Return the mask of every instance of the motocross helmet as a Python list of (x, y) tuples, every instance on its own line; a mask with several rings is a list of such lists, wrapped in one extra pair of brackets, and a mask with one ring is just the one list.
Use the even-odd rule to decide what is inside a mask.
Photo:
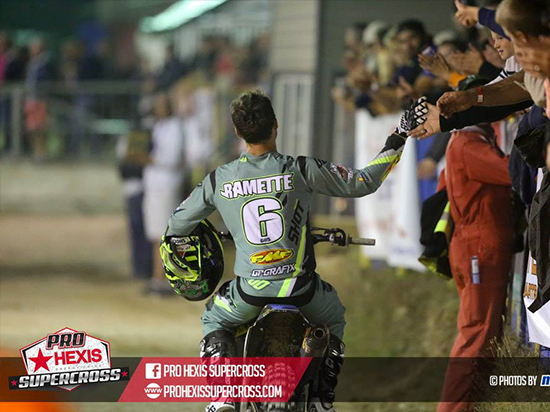
[(224, 269), (224, 263), (223, 248), (218, 233), (212, 224), (207, 220), (202, 220), (190, 235), (181, 237), (175, 236), (163, 236), (160, 249), (165, 274), (176, 293), (189, 301), (198, 301), (206, 299), (213, 293), (222, 277)]

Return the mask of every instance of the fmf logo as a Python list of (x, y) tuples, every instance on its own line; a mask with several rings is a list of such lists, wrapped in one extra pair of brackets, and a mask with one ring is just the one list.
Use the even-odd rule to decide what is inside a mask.
[(286, 260), (292, 257), (294, 253), (292, 249), (272, 249), (255, 253), (250, 256), (250, 262), (254, 264), (267, 265), (276, 263), (282, 261)]
[(49, 387), (58, 387), (70, 391), (81, 384), (125, 380), (129, 379), (128, 368), (111, 369), (110, 346), (108, 342), (79, 331), (69, 328), (64, 328), (41, 339), (21, 349), (20, 352), (28, 375), (10, 377), (10, 389), (39, 389)]

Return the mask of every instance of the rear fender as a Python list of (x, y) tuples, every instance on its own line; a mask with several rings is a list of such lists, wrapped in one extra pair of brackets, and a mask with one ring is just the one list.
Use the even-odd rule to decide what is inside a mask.
[(244, 356), (251, 357), (289, 357), (300, 356), (300, 349), (306, 332), (311, 326), (309, 322), (299, 310), (297, 307), (290, 305), (268, 304), (263, 308), (255, 322), (249, 329), (246, 338), (244, 348)]

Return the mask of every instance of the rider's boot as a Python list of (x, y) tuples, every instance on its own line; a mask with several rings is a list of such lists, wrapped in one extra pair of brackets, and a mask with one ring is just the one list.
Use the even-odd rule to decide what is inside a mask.
[[(200, 354), (201, 358), (229, 357), (233, 357), (237, 356), (237, 350), (234, 336), (231, 332), (224, 330), (217, 330), (206, 335), (200, 342)], [(221, 398), (212, 401), (205, 409), (205, 412), (235, 412), (235, 405), (231, 400)], [(224, 384), (226, 382), (219, 382), (220, 384)], [(208, 382), (213, 384), (216, 382)]]
[(343, 364), (345, 347), (344, 343), (338, 338), (331, 334), (329, 344), (326, 355), (321, 366), (317, 391), (312, 396), (308, 404), (308, 412), (335, 412), (333, 405), (335, 398), (335, 389), (337, 385), (337, 378)]

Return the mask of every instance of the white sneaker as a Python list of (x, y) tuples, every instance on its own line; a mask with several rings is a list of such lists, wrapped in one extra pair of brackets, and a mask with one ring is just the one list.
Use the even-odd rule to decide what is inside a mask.
[(205, 408), (205, 412), (235, 412), (235, 404), (231, 402), (212, 402)]
[(311, 398), (311, 399), (308, 403), (308, 412), (336, 412), (334, 408), (332, 403), (327, 403), (323, 402), (318, 398)]

